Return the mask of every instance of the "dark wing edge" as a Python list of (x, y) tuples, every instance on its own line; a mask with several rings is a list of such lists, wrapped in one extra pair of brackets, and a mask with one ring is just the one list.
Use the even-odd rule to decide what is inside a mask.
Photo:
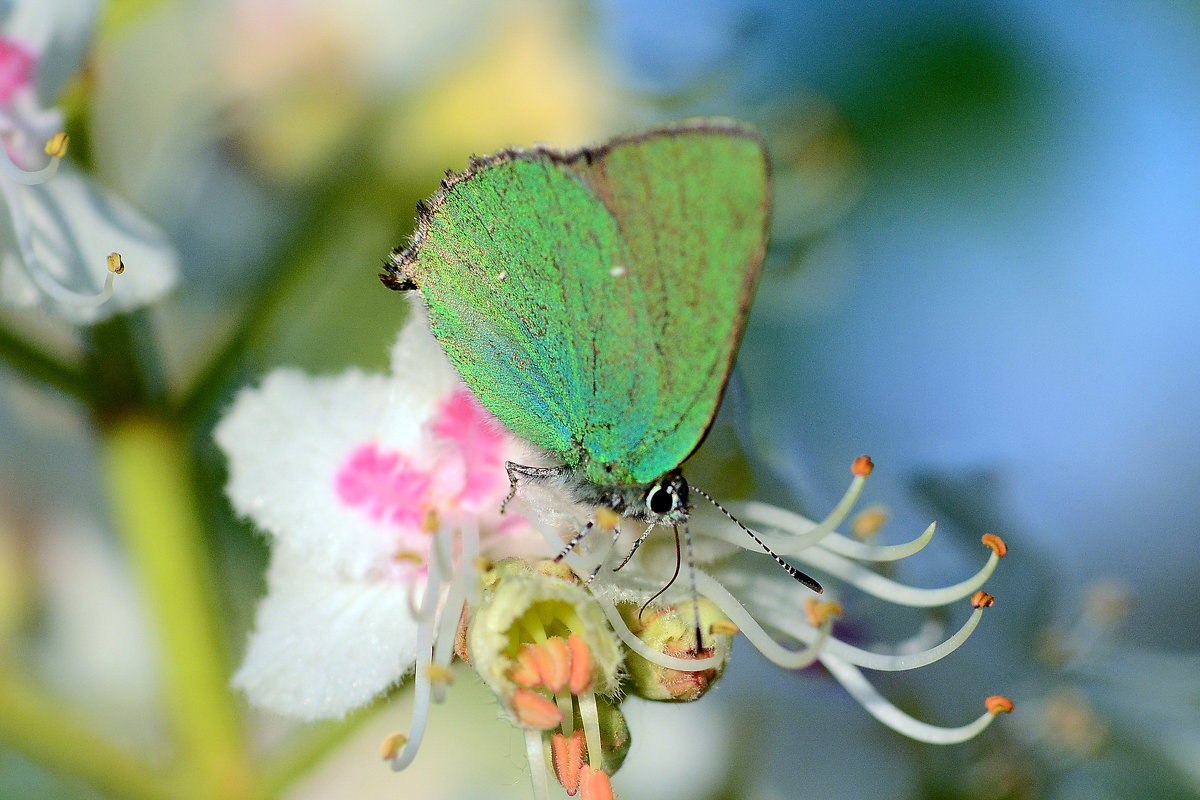
[[(664, 124), (612, 139), (601, 144), (566, 151), (541, 145), (528, 148), (510, 147), (488, 156), (471, 156), (467, 169), (459, 172), (447, 170), (438, 190), (427, 200), (419, 200), (416, 205), (416, 225), (407, 242), (393, 250), (384, 262), (380, 280), (386, 287), (398, 291), (411, 291), (420, 287), (420, 281), (412, 267), (427, 236), (431, 218), (445, 201), (450, 190), (459, 183), (469, 180), (484, 171), (498, 165), (521, 159), (539, 160), (544, 159), (569, 167), (586, 167), (615, 148), (663, 135), (686, 133), (713, 133), (743, 137), (756, 140), (766, 153), (766, 142), (760, 132), (753, 126), (730, 117), (708, 116), (690, 118)], [(757, 277), (757, 268), (747, 292), (745, 305), (742, 309), (742, 328)], [(772, 182), (769, 159), (766, 159), (768, 191)], [(767, 223), (769, 228), (770, 216), (768, 212)], [(739, 328), (738, 342), (742, 333)]]

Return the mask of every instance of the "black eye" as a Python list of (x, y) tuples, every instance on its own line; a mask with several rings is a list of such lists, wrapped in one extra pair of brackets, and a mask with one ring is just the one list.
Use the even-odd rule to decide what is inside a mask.
[(659, 486), (654, 486), (648, 493), (646, 497), (646, 503), (647, 507), (652, 513), (660, 515), (666, 514), (672, 510), (674, 506), (674, 501), (671, 493)]

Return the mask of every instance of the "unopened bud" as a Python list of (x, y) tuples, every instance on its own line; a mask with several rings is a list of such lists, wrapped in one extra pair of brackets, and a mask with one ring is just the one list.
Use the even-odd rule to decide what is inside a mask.
[(724, 632), (731, 623), (716, 605), (704, 598), (698, 598), (699, 630), (708, 632), (702, 644), (703, 650), (697, 651), (697, 626), (691, 602), (686, 600), (676, 607), (650, 607), (643, 615), (635, 604), (621, 604), (619, 608), (630, 630), (653, 650), (675, 658), (696, 659), (717, 655), (721, 658), (719, 666), (694, 672), (674, 669), (653, 662), (632, 651), (625, 658), (629, 692), (650, 700), (685, 702), (696, 700), (706, 692), (723, 671), (731, 650), (732, 635)]

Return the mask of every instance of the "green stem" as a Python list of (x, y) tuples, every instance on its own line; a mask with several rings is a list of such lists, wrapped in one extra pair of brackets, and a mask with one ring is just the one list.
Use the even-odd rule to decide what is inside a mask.
[(256, 779), (249, 763), (236, 704), (230, 691), (210, 589), (212, 585), (183, 434), (163, 419), (131, 414), (110, 419), (104, 430), (104, 452), (113, 511), (155, 619), (169, 710), (181, 753), (182, 778), (192, 787), (191, 797), (231, 800), (256, 796)]
[(59, 773), (79, 778), (112, 795), (130, 800), (166, 800), (171, 794), (160, 776), (148, 765), (81, 725), (73, 711), (39, 689), (6, 672), (0, 671), (0, 741)]
[(74, 398), (87, 399), (87, 384), (81, 371), (48, 355), (0, 325), (0, 360), (7, 364), (15, 373), (57, 389)]

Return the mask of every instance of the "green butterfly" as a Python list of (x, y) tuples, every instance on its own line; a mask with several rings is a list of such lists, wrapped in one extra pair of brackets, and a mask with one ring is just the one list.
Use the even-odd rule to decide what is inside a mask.
[[(432, 332), (478, 400), (515, 434), (550, 452), (562, 463), (558, 468), (507, 464), (514, 493), (519, 479), (561, 482), (580, 501), (649, 523), (633, 551), (657, 524), (685, 524), (689, 514), (689, 487), (679, 468), (702, 442), (716, 413), (730, 373), (764, 255), (769, 220), (771, 180), (764, 141), (753, 128), (726, 118), (687, 120), (580, 150), (514, 149), (471, 161), (468, 171), (449, 175), (430, 201), (419, 203), (417, 227), (407, 246), (392, 253), (382, 279), (391, 289), (419, 289), (427, 305)], [(794, 577), (820, 592), (819, 584), (783, 561), (751, 534)], [(570, 541), (560, 558), (593, 526), (591, 522)]]

